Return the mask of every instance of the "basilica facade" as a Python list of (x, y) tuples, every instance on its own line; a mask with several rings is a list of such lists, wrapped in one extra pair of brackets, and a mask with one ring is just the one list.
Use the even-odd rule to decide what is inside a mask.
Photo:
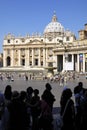
[(51, 20), (51, 21), (45, 28), (42, 35), (38, 34), (38, 33), (30, 35), (29, 34), (24, 37), (20, 36), (17, 37), (10, 33), (5, 36), (3, 42), (3, 68), (19, 70), (34, 71), (51, 71), (54, 73), (60, 72), (63, 71), (70, 71), (83, 72), (87, 72), (87, 24), (84, 25), (84, 29), (77, 32), (79, 33), (79, 39), (76, 39), (75, 34), (70, 31), (71, 30), (66, 30), (58, 20), (56, 14), (54, 14)]

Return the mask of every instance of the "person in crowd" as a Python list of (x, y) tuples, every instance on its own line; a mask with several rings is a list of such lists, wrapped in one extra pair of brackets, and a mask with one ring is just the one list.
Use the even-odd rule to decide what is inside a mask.
[[(85, 112), (85, 107), (87, 106), (84, 105), (86, 100), (85, 91), (86, 93), (87, 89), (83, 87), (83, 82), (78, 82), (78, 84), (74, 89), (75, 103), (76, 111), (75, 115), (76, 113), (76, 122), (75, 120), (76, 123), (75, 124), (76, 130), (82, 130), (82, 125), (83, 127), (82, 122), (84, 115), (83, 117), (84, 114), (83, 113)], [(84, 112), (83, 111), (84, 109)], [(85, 115), (86, 115), (87, 114), (85, 114)]]
[(84, 88), (83, 86), (83, 82), (79, 82), (78, 85), (80, 89), (80, 93), (79, 91), (80, 97), (80, 104), (83, 103), (84, 99), (84, 95), (87, 90), (87, 88)]
[(42, 96), (43, 98), (47, 103), (50, 107), (52, 112), (53, 109), (53, 105), (56, 100), (54, 95), (53, 95), (51, 91), (52, 89), (51, 85), (48, 83), (47, 82), (45, 86), (46, 88), (43, 93)]
[(26, 102), (30, 103), (32, 98), (33, 93), (33, 89), (30, 85), (26, 90), (27, 95), (26, 96)]
[(22, 90), (20, 93), (19, 102), (21, 103), (21, 107), (23, 114), (22, 114), (24, 119), (23, 123), (26, 125), (23, 127), (27, 128), (24, 130), (29, 130), (30, 126), (30, 114), (28, 112), (29, 107), (26, 101), (26, 95), (27, 95), (26, 91)]
[(86, 90), (85, 89), (83, 86), (83, 82), (78, 82), (79, 90), (80, 88), (80, 93), (82, 93)]
[(30, 117), (30, 125), (32, 128), (32, 119), (31, 106), (31, 102), (33, 94), (33, 89), (30, 85), (26, 90), (26, 95), (27, 93), (26, 98), (26, 102), (28, 105), (28, 110), (27, 108), (28, 114), (29, 119)]
[(40, 98), (39, 94), (39, 90), (38, 89), (34, 89), (33, 92), (34, 94), (31, 100), (31, 104), (30, 102), (31, 106), (31, 110), (32, 118), (32, 130), (39, 130), (38, 121), (38, 117), (40, 116), (41, 110)]
[(51, 108), (47, 102), (45, 101), (44, 96), (43, 94), (41, 97), (41, 114), (39, 120), (39, 130), (53, 130), (53, 117)]
[(75, 113), (74, 102), (71, 97), (72, 97), (72, 92), (70, 88), (66, 88), (65, 91), (64, 89), (61, 95), (60, 104), (61, 109), (60, 114), (63, 115), (63, 125), (61, 129), (62, 130), (74, 130), (75, 128)]
[(4, 94), (0, 92), (0, 130), (10, 130), (8, 129), (9, 127), (9, 112), (6, 106), (5, 105), (5, 99)]
[(27, 123), (26, 124), (27, 120), (27, 110), (26, 106), (24, 102), (24, 98), (25, 96), (23, 92), (21, 92), (21, 94), (16, 90), (15, 89), (12, 93), (12, 98), (11, 102), (9, 106), (10, 119), (9, 120), (9, 130), (28, 130)]
[(75, 88), (74, 86), (74, 93), (75, 99), (76, 111), (76, 115), (77, 113), (81, 114), (81, 104), (83, 103), (84, 99), (84, 94), (86, 90), (83, 86), (83, 82), (78, 82), (78, 84)]
[(80, 125), (81, 123), (80, 127), (80, 130), (86, 130), (87, 128), (87, 89), (84, 94), (84, 98), (81, 108), (82, 112), (81, 119)]
[(12, 93), (12, 89), (11, 85), (7, 85), (5, 88), (4, 92), (5, 100), (5, 104), (8, 108), (11, 101)]
[[(77, 87), (76, 85), (74, 89), (75, 103), (75, 124), (76, 130), (80, 130), (81, 128), (81, 119), (82, 113), (81, 106), (81, 102), (80, 104), (81, 98), (80, 100), (81, 96), (80, 92), (82, 88), (81, 87), (80, 88), (78, 84)], [(82, 95), (82, 97), (83, 97), (83, 96)]]

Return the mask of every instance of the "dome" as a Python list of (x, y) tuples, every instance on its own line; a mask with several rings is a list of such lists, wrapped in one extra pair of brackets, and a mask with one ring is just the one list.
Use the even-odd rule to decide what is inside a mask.
[(58, 33), (59, 32), (64, 33), (64, 27), (61, 25), (62, 24), (58, 22), (57, 19), (56, 15), (54, 14), (52, 18), (52, 21), (45, 27), (44, 32), (45, 33), (52, 33), (57, 32)]

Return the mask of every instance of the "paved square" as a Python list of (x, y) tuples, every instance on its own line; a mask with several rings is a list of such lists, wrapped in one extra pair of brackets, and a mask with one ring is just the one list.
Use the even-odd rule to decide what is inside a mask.
[[(35, 90), (35, 88), (39, 89), (39, 95), (41, 96), (45, 88), (45, 85), (48, 81), (52, 86), (52, 92), (55, 96), (56, 100), (54, 104), (54, 107), (58, 107), (60, 106), (60, 102), (59, 104), (60, 100), (61, 93), (63, 90), (63, 86), (59, 86), (61, 85), (57, 82), (53, 83), (55, 82), (51, 83), (50, 81), (44, 80), (28, 80), (27, 82), (23, 76), (21, 77), (18, 76), (18, 74), (14, 74), (14, 81), (9, 81), (5, 79), (2, 80), (4, 81), (0, 80), (0, 91), (3, 91), (3, 93), (7, 84), (8, 86), (8, 84), (12, 86), (12, 91), (15, 90), (22, 91), (20, 90), (25, 90), (28, 88), (26, 87), (32, 86)], [(72, 79), (66, 83), (66, 86), (70, 88), (71, 88), (72, 92), (74, 88), (78, 83), (80, 81), (82, 81), (85, 88), (86, 86), (87, 88), (87, 78), (86, 80), (85, 76), (80, 76), (79, 80), (77, 79), (74, 80)], [(74, 95), (72, 97), (74, 100)]]

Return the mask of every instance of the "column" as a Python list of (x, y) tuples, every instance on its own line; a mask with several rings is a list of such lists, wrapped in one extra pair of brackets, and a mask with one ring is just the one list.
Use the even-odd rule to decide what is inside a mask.
[(29, 50), (28, 47), (25, 51), (25, 66), (29, 66)]
[(6, 61), (6, 50), (4, 50), (3, 53), (3, 67), (6, 67), (7, 66)]
[(12, 48), (11, 53), (11, 66), (14, 66), (14, 50)]
[(30, 67), (30, 49), (28, 49), (28, 64)]
[(45, 58), (46, 55), (45, 48), (43, 48), (43, 65), (45, 68), (46, 64), (46, 56)]
[(21, 59), (20, 52), (20, 48), (18, 51), (18, 66), (21, 66)]
[(85, 54), (83, 54), (83, 72), (85, 72)]
[(41, 66), (41, 62), (40, 55), (40, 47), (39, 50), (39, 61), (38, 65)]
[(79, 72), (79, 54), (77, 54), (77, 72)]
[(74, 54), (72, 54), (72, 59), (73, 69), (74, 71)]
[(48, 66), (47, 59), (48, 61), (48, 48), (46, 48), (46, 66)]
[(34, 49), (32, 47), (32, 66), (34, 66)]
[(63, 54), (63, 71), (65, 71), (65, 54)]
[(54, 63), (53, 61), (53, 67), (58, 67), (57, 64), (57, 55), (53, 55), (53, 59)]

